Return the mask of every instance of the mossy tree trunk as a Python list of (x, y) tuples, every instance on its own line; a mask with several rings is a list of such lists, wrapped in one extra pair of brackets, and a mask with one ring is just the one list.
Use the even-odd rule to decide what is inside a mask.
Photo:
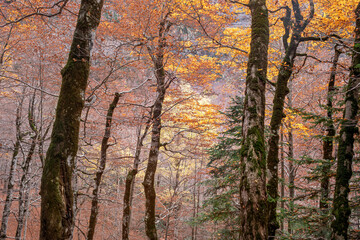
[(349, 218), (351, 211), (349, 204), (348, 195), (350, 191), (349, 186), (349, 182), (352, 175), (352, 163), (354, 155), (354, 135), (358, 133), (357, 122), (359, 92), (360, 76), (360, 2), (355, 11), (356, 15), (355, 38), (352, 65), (350, 69), (350, 78), (345, 97), (345, 106), (343, 118), (344, 118), (341, 126), (338, 150), (338, 158), (336, 176), (335, 190), (333, 206), (333, 210), (332, 212), (335, 218), (331, 225), (332, 229), (332, 240), (347, 240), (348, 236)]
[(154, 185), (160, 146), (161, 120), (162, 109), (166, 91), (168, 85), (165, 80), (166, 76), (164, 66), (164, 53), (166, 45), (166, 37), (171, 26), (171, 24), (167, 19), (170, 13), (167, 13), (159, 24), (159, 33), (157, 46), (155, 47), (148, 46), (148, 52), (152, 59), (154, 65), (156, 81), (157, 81), (157, 97), (153, 106), (151, 140), (147, 167), (143, 183), (146, 201), (145, 220), (145, 228), (148, 239), (152, 240), (156, 240), (158, 239), (156, 227), (155, 216), (156, 194)]
[(278, 75), (276, 85), (275, 94), (273, 102), (273, 108), (270, 126), (271, 135), (268, 141), (269, 149), (267, 159), (267, 167), (269, 171), (268, 184), (267, 189), (270, 201), (269, 200), (268, 215), (268, 227), (269, 239), (274, 239), (276, 231), (279, 227), (276, 211), (278, 198), (278, 168), (279, 158), (278, 154), (279, 150), (279, 131), (284, 114), (284, 103), (286, 95), (289, 93), (288, 82), (293, 72), (293, 68), (298, 46), (301, 41), (301, 35), (314, 16), (314, 7), (313, 0), (309, 0), (310, 9), (310, 13), (307, 19), (305, 21), (301, 12), (299, 2), (296, 0), (292, 0), (292, 5), (295, 18), (292, 29), (292, 33), (289, 44), (288, 41), (290, 36), (291, 24), (291, 10), (286, 6), (286, 16), (282, 18), (285, 29), (285, 33), (283, 39), (283, 43), (286, 51), (285, 56), (281, 64)]
[(88, 229), (87, 240), (92, 240), (94, 237), (96, 224), (97, 222), (97, 217), (99, 210), (98, 201), (99, 203), (99, 196), (100, 186), (103, 174), (105, 170), (107, 157), (108, 142), (110, 138), (113, 115), (115, 109), (118, 103), (120, 97), (120, 93), (115, 93), (114, 98), (108, 109), (106, 119), (105, 128), (105, 132), (102, 140), (101, 149), (101, 153), (98, 170), (97, 170), (95, 178), (95, 186), (93, 190), (93, 195), (91, 205), (91, 210)]
[(103, 0), (82, 0), (80, 6), (77, 22), (67, 63), (61, 72), (62, 76), (62, 83), (56, 110), (56, 114), (51, 137), (51, 142), (47, 152), (43, 172), (41, 183), (41, 219), (40, 240), (62, 240), (71, 238), (71, 230), (74, 223), (73, 214), (73, 199), (72, 178), (78, 146), (80, 118), (84, 103), (84, 96), (88, 80), (90, 63), (90, 54), (96, 29), (100, 22)]
[(264, 138), (265, 95), (265, 88), (267, 76), (267, 66), (269, 38), (269, 28), (268, 13), (266, 5), (266, 0), (250, 0), (249, 5), (251, 12), (252, 19), (251, 28), (252, 31), (251, 36), (250, 53), (248, 62), (246, 84), (242, 133), (243, 140), (240, 153), (241, 168), (240, 189), (240, 227), (239, 238), (243, 240), (267, 239), (267, 206), (266, 183), (266, 162)]

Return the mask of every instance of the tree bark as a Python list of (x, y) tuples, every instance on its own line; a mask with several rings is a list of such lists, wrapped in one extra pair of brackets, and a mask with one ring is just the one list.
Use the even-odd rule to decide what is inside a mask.
[(327, 133), (325, 138), (323, 141), (323, 158), (325, 161), (322, 168), (321, 175), (322, 173), (321, 182), (321, 196), (319, 205), (321, 209), (327, 209), (329, 205), (328, 203), (329, 199), (329, 184), (330, 176), (331, 160), (333, 160), (333, 143), (335, 135), (335, 128), (333, 122), (333, 98), (335, 91), (335, 87), (336, 73), (338, 61), (341, 51), (335, 47), (335, 53), (332, 66), (331, 71), (330, 79), (328, 84), (327, 101), (327, 116), (326, 131)]
[(41, 207), (41, 219), (40, 240), (60, 240), (69, 239), (71, 235), (71, 230), (74, 223), (73, 214), (73, 202), (72, 175), (78, 148), (80, 119), (82, 110), (84, 105), (84, 97), (89, 74), (90, 62), (90, 54), (96, 29), (100, 22), (103, 0), (82, 0), (81, 3), (77, 22), (67, 63), (61, 72), (62, 76), (62, 84), (57, 105), (55, 121), (53, 127), (51, 138), (51, 142), (47, 152), (42, 176), (40, 193), (42, 198)]
[(35, 116), (34, 112), (35, 102), (35, 96), (36, 92), (35, 90), (32, 97), (30, 100), (28, 111), (28, 122), (29, 126), (33, 133), (33, 135), (31, 138), (30, 148), (29, 149), (25, 160), (22, 165), (23, 174), (20, 181), (19, 192), (19, 196), (18, 219), (17, 217), (18, 223), (16, 232), (15, 237), (16, 240), (20, 240), (21, 236), (24, 226), (25, 218), (28, 210), (27, 207), (29, 203), (30, 185), (29, 173), (32, 159), (35, 152), (35, 149), (39, 139), (39, 132), (36, 126)]
[(321, 167), (321, 194), (319, 203), (319, 207), (322, 215), (321, 225), (321, 235), (326, 236), (329, 232), (329, 219), (326, 217), (328, 213), (329, 207), (329, 191), (331, 171), (331, 166), (333, 159), (333, 144), (336, 131), (333, 121), (333, 97), (335, 93), (335, 87), (336, 73), (339, 57), (341, 52), (336, 45), (332, 68), (328, 85), (327, 100), (327, 110), (326, 131), (326, 136), (323, 141), (323, 157), (324, 161)]
[[(285, 166), (284, 149), (283, 144), (284, 142), (282, 128), (280, 131), (280, 150), (281, 168), (281, 180), (282, 178), (281, 185), (280, 197), (281, 199), (281, 206), (280, 204), (281, 209), (285, 209), (285, 204), (284, 200), (285, 194)], [(284, 217), (281, 221), (281, 223), (280, 227), (281, 231), (284, 231)]]
[(29, 177), (30, 165), (32, 159), (35, 152), (35, 148), (37, 143), (37, 133), (36, 135), (32, 137), (32, 140), (29, 151), (26, 158), (22, 168), (23, 168), (23, 175), (21, 178), (20, 182), (19, 197), (18, 218), (18, 223), (15, 238), (16, 240), (20, 240), (24, 225), (26, 215), (28, 210), (26, 207), (27, 206), (29, 201), (30, 187), (30, 181)]
[(250, 53), (248, 62), (246, 84), (242, 133), (243, 140), (240, 152), (241, 169), (240, 190), (240, 239), (244, 240), (267, 239), (267, 206), (266, 183), (266, 163), (264, 135), (265, 95), (265, 88), (267, 76), (267, 60), (269, 40), (269, 29), (268, 12), (266, 6), (266, 0), (250, 0), (249, 5), (251, 11), (252, 19), (251, 30), (252, 28), (251, 38)]
[[(296, 168), (294, 165), (294, 151), (293, 134), (293, 130), (291, 121), (290, 120), (287, 127), (288, 129), (288, 148), (289, 170), (289, 212), (288, 227), (288, 231), (290, 235), (292, 232), (292, 220), (294, 216), (294, 208), (295, 186)], [(292, 83), (292, 78), (289, 83), (288, 106), (291, 110), (292, 106), (292, 90), (293, 92)]]
[(1, 228), (0, 233), (0, 240), (5, 240), (7, 237), (8, 218), (9, 218), (11, 207), (13, 200), (13, 196), (15, 180), (15, 176), (17, 165), (18, 158), (17, 156), (19, 153), (22, 135), (20, 127), (21, 125), (21, 113), (23, 101), (23, 99), (21, 99), (16, 111), (16, 122), (15, 120), (16, 128), (16, 141), (15, 141), (13, 153), (11, 161), (7, 187), (6, 198), (2, 216)]
[[(140, 137), (141, 131), (141, 127), (139, 130), (137, 144), (136, 148), (135, 153), (133, 168), (132, 170), (128, 172), (126, 179), (124, 196), (123, 201), (124, 211), (123, 209), (122, 230), (122, 240), (129, 240), (130, 227), (131, 217), (131, 212), (133, 196), (135, 180), (136, 175), (138, 171), (138, 167), (140, 162), (140, 156), (143, 145), (143, 142), (147, 134), (150, 127), (150, 121), (149, 121), (146, 124), (144, 132)], [(150, 112), (150, 116), (149, 120), (150, 120), (151, 120), (151, 114)]]
[(352, 65), (350, 69), (350, 78), (345, 97), (345, 106), (342, 125), (341, 126), (338, 150), (338, 159), (336, 176), (335, 191), (333, 203), (333, 209), (332, 213), (336, 219), (331, 223), (332, 230), (332, 240), (347, 240), (348, 236), (349, 218), (351, 211), (349, 204), (348, 195), (350, 191), (349, 186), (349, 182), (352, 175), (352, 163), (354, 155), (354, 135), (358, 134), (357, 121), (359, 92), (360, 76), (360, 2), (355, 11), (356, 16), (355, 37), (354, 48), (352, 60)]
[(109, 146), (108, 143), (110, 137), (112, 124), (113, 116), (114, 111), (118, 103), (121, 94), (115, 93), (114, 98), (108, 109), (106, 118), (105, 131), (102, 141), (101, 148), (101, 153), (98, 171), (96, 172), (95, 183), (95, 188), (94, 186), (92, 201), (91, 206), (91, 210), (88, 229), (87, 240), (92, 240), (94, 237), (95, 230), (99, 208), (98, 204), (99, 200), (99, 193), (102, 176), (105, 170), (107, 157), (107, 150)]
[(151, 55), (153, 61), (157, 83), (157, 97), (154, 104), (153, 109), (152, 121), (151, 144), (149, 154), (148, 162), (143, 183), (146, 198), (145, 227), (147, 237), (151, 240), (156, 240), (158, 239), (155, 221), (155, 206), (156, 194), (154, 185), (160, 146), (161, 122), (161, 117), (163, 104), (167, 86), (166, 87), (165, 80), (166, 76), (164, 66), (164, 52), (166, 45), (166, 36), (171, 25), (167, 18), (169, 14), (168, 13), (160, 23), (159, 30), (159, 39), (155, 54), (152, 53), (153, 49), (148, 47), (149, 54)]
[(278, 154), (279, 150), (279, 131), (284, 114), (284, 104), (285, 98), (289, 91), (287, 84), (293, 72), (293, 68), (298, 46), (300, 42), (302, 33), (310, 22), (314, 15), (314, 7), (313, 0), (309, 0), (310, 4), (310, 12), (309, 16), (305, 21), (301, 13), (299, 2), (296, 0), (292, 0), (292, 3), (295, 20), (292, 34), (289, 45), (288, 41), (291, 25), (291, 10), (286, 7), (286, 17), (282, 18), (284, 24), (285, 32), (283, 39), (283, 43), (286, 51), (285, 56), (282, 62), (277, 79), (275, 94), (273, 101), (273, 109), (270, 124), (270, 128), (271, 134), (268, 143), (269, 149), (267, 159), (267, 166), (269, 173), (267, 188), (270, 201), (269, 200), (268, 217), (268, 227), (269, 239), (275, 239), (276, 230), (280, 227), (277, 218), (276, 210), (278, 198), (278, 168), (279, 158)]

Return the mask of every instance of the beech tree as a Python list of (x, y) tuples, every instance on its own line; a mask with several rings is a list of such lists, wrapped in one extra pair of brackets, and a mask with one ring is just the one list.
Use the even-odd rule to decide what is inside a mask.
[(358, 110), (360, 75), (360, 2), (355, 11), (356, 22), (355, 27), (355, 36), (351, 67), (350, 68), (350, 78), (346, 89), (345, 100), (345, 106), (343, 118), (341, 126), (338, 150), (335, 190), (333, 205), (333, 214), (335, 218), (331, 225), (332, 229), (332, 234), (331, 238), (335, 240), (348, 239), (349, 217), (351, 213), (348, 196), (350, 191), (349, 186), (349, 182), (352, 175), (352, 166), (354, 155), (354, 135), (359, 133), (357, 125), (358, 119)]
[(155, 222), (155, 202), (156, 198), (155, 187), (154, 185), (160, 146), (161, 122), (162, 109), (166, 91), (171, 81), (166, 81), (166, 75), (164, 67), (165, 66), (164, 57), (164, 53), (166, 45), (166, 38), (172, 24), (171, 23), (168, 18), (171, 13), (167, 11), (164, 15), (159, 24), (158, 43), (155, 50), (148, 45), (148, 51), (153, 61), (156, 80), (157, 92), (156, 100), (153, 107), (152, 118), (151, 143), (149, 154), (148, 162), (143, 183), (146, 199), (145, 226), (147, 235), (149, 239), (154, 240), (158, 239)]
[(62, 84), (56, 111), (56, 115), (51, 137), (51, 142), (48, 150), (46, 156), (41, 183), (41, 222), (40, 239), (69, 239), (71, 236), (71, 230), (74, 223), (73, 208), (73, 200), (72, 177), (78, 146), (80, 119), (81, 113), (84, 106), (84, 96), (88, 79), (90, 67), (90, 56), (96, 29), (100, 23), (101, 13), (104, 1), (90, 0), (82, 0), (80, 6), (77, 23), (75, 30), (67, 63), (61, 72), (62, 76)]
[[(269, 224), (269, 237), (273, 238), (276, 231), (279, 227), (276, 217), (276, 212), (278, 193), (278, 188), (279, 138), (279, 131), (282, 120), (285, 116), (284, 111), (285, 96), (289, 93), (288, 82), (292, 74), (298, 46), (303, 39), (301, 38), (304, 30), (310, 22), (314, 15), (314, 5), (313, 0), (309, 0), (310, 10), (310, 15), (304, 20), (298, 0), (291, 0), (295, 19), (293, 28), (291, 25), (292, 24), (291, 17), (291, 10), (287, 7), (285, 7), (286, 11), (286, 15), (282, 19), (284, 24), (285, 32), (283, 39), (283, 44), (286, 52), (278, 73), (273, 104), (273, 108), (270, 123), (270, 128), (271, 134), (268, 141), (269, 149), (267, 157), (267, 167), (269, 170), (269, 177), (267, 189), (270, 199), (268, 212)], [(290, 36), (290, 31), (292, 28), (292, 35)], [(288, 42), (290, 37), (290, 43)]]
[(268, 223), (267, 218), (266, 170), (266, 154), (264, 134), (265, 104), (265, 88), (267, 76), (267, 66), (268, 62), (267, 57), (269, 41), (269, 27), (268, 14), (265, 0), (250, 0), (248, 5), (251, 12), (251, 38), (250, 51), (247, 69), (246, 85), (244, 105), (244, 115), (242, 125), (242, 141), (240, 153), (240, 169), (241, 173), (240, 178), (240, 222), (239, 239), (267, 239), (268, 233), (267, 227)]

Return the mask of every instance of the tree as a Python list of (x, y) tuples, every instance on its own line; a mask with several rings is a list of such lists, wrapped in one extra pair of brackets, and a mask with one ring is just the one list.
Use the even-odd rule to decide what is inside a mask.
[(267, 239), (268, 232), (267, 227), (268, 223), (267, 210), (266, 177), (266, 154), (264, 134), (265, 102), (265, 88), (267, 76), (267, 57), (269, 41), (269, 27), (268, 14), (265, 0), (250, 0), (248, 5), (251, 11), (252, 20), (251, 21), (251, 38), (250, 51), (247, 70), (246, 84), (244, 106), (244, 115), (242, 125), (242, 141), (240, 153), (240, 170), (241, 174), (240, 179), (240, 222), (239, 239)]
[(61, 72), (62, 76), (62, 84), (56, 111), (56, 115), (51, 137), (51, 142), (48, 150), (46, 156), (41, 183), (41, 222), (40, 239), (70, 239), (72, 226), (74, 222), (73, 215), (73, 200), (72, 177), (78, 145), (80, 118), (84, 103), (84, 94), (86, 89), (90, 66), (90, 56), (96, 29), (100, 22), (103, 0), (98, 1), (94, 0), (82, 0), (80, 6), (77, 23), (67, 63)]
[(347, 87), (345, 97), (345, 106), (343, 120), (341, 126), (338, 150), (336, 178), (334, 199), (333, 202), (333, 210), (332, 212), (336, 219), (331, 223), (332, 230), (332, 234), (331, 238), (335, 240), (348, 239), (349, 217), (351, 213), (348, 196), (350, 191), (349, 186), (349, 182), (352, 175), (352, 165), (354, 154), (354, 135), (358, 133), (358, 129), (357, 125), (358, 119), (358, 103), (359, 95), (360, 73), (360, 2), (355, 11), (356, 22), (354, 34), (355, 33), (354, 47), (350, 72), (350, 78)]
[(14, 188), (15, 174), (17, 166), (19, 152), (22, 139), (24, 134), (21, 130), (21, 114), (23, 102), (23, 98), (22, 96), (18, 105), (16, 112), (16, 118), (15, 122), (16, 128), (16, 140), (14, 146), (11, 162), (9, 175), (8, 180), (7, 188), (6, 199), (2, 215), (1, 230), (0, 235), (0, 239), (3, 240), (7, 238), (8, 219), (10, 215), (12, 202), (13, 202)]
[(164, 58), (164, 52), (166, 45), (166, 38), (172, 24), (168, 19), (170, 12), (166, 12), (159, 24), (158, 46), (157, 46), (155, 52), (149, 45), (148, 50), (153, 61), (157, 86), (157, 97), (153, 107), (152, 120), (151, 140), (151, 144), (147, 166), (143, 183), (146, 199), (145, 226), (147, 235), (149, 239), (154, 240), (158, 239), (155, 222), (155, 204), (156, 196), (154, 184), (160, 146), (161, 122), (162, 109), (166, 90), (168, 87), (170, 82), (165, 82), (166, 76), (164, 66), (165, 65)]
[(301, 37), (303, 32), (314, 16), (314, 5), (313, 0), (309, 0), (310, 6), (310, 13), (307, 19), (305, 21), (301, 12), (299, 2), (296, 0), (292, 0), (293, 11), (295, 18), (294, 25), (292, 28), (293, 31), (290, 39), (290, 43), (287, 42), (290, 36), (291, 24), (291, 10), (286, 6), (286, 16), (282, 19), (284, 24), (285, 32), (283, 39), (283, 44), (286, 51), (285, 56), (281, 64), (277, 78), (275, 94), (273, 101), (273, 106), (272, 115), (270, 123), (270, 128), (271, 134), (268, 143), (269, 149), (267, 157), (267, 167), (269, 170), (269, 179), (267, 188), (270, 200), (268, 212), (269, 224), (269, 237), (273, 238), (276, 231), (279, 227), (276, 217), (276, 212), (278, 193), (278, 168), (279, 158), (278, 154), (279, 150), (279, 131), (284, 114), (284, 104), (286, 95), (289, 93), (288, 82), (292, 74), (298, 46), (302, 40)]

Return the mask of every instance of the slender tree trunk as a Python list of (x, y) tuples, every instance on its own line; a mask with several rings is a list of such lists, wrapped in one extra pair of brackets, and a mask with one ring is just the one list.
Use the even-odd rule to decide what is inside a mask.
[(15, 180), (15, 176), (17, 165), (18, 158), (17, 156), (19, 152), (21, 141), (22, 134), (20, 129), (21, 123), (21, 113), (23, 101), (23, 99), (21, 99), (16, 111), (16, 140), (14, 146), (13, 154), (12, 156), (8, 181), (5, 204), (3, 211), (2, 218), (0, 234), (0, 240), (5, 240), (7, 237), (6, 233), (7, 235), (8, 219), (10, 214), (12, 202), (13, 202), (13, 196)]
[(29, 151), (26, 158), (22, 168), (23, 168), (23, 175), (20, 181), (19, 198), (18, 219), (18, 223), (15, 238), (16, 240), (20, 240), (24, 225), (26, 214), (28, 210), (26, 207), (27, 206), (29, 201), (30, 187), (30, 181), (29, 177), (30, 165), (32, 159), (35, 152), (35, 148), (37, 143), (38, 136), (36, 135), (32, 137), (32, 140)]
[[(197, 159), (195, 159), (194, 179), (193, 190), (193, 218), (197, 217), (198, 212), (197, 211), (197, 191), (196, 187), (197, 179)], [(193, 225), (192, 228), (191, 240), (196, 240), (197, 238), (197, 225)]]
[(67, 63), (61, 72), (62, 76), (62, 84), (57, 105), (55, 121), (53, 127), (51, 138), (51, 142), (47, 152), (41, 183), (41, 219), (40, 240), (60, 240), (69, 239), (71, 235), (71, 230), (74, 223), (73, 212), (73, 200), (72, 177), (76, 155), (78, 148), (80, 119), (82, 110), (84, 105), (84, 97), (88, 79), (90, 67), (90, 54), (96, 29), (100, 22), (103, 0), (82, 0), (81, 3), (77, 22)]
[(18, 219), (17, 217), (18, 223), (15, 238), (16, 240), (20, 240), (23, 230), (25, 218), (28, 210), (27, 207), (29, 200), (30, 188), (31, 182), (30, 184), (29, 173), (32, 159), (35, 152), (35, 149), (39, 139), (39, 133), (36, 124), (34, 111), (35, 109), (35, 102), (36, 92), (35, 90), (32, 97), (30, 100), (28, 111), (28, 120), (29, 126), (32, 131), (34, 135), (30, 138), (32, 139), (30, 145), (26, 158), (22, 165), (23, 174), (20, 181), (19, 192), (19, 196)]
[(347, 240), (348, 236), (349, 218), (351, 211), (349, 204), (348, 195), (350, 191), (349, 186), (349, 182), (352, 175), (352, 163), (354, 155), (354, 135), (358, 134), (357, 121), (359, 92), (360, 76), (360, 53), (360, 2), (355, 11), (356, 16), (355, 37), (352, 65), (350, 71), (350, 79), (347, 88), (345, 99), (344, 119), (341, 126), (338, 151), (338, 159), (336, 177), (335, 190), (333, 206), (333, 214), (335, 218), (331, 225), (332, 229), (332, 239), (337, 240)]
[[(27, 202), (25, 207), (27, 210), (25, 214), (24, 226), (23, 235), (22, 239), (24, 240), (28, 239), (26, 238), (27, 236), (27, 227), (29, 216), (30, 210), (29, 212), (30, 202), (30, 198)], [(29, 192), (31, 191), (31, 187), (30, 185)]]
[(284, 24), (285, 32), (283, 39), (283, 43), (286, 51), (285, 56), (281, 64), (277, 80), (273, 105), (272, 118), (271, 116), (270, 127), (271, 134), (268, 141), (269, 149), (267, 159), (267, 166), (269, 171), (269, 175), (267, 189), (270, 201), (269, 200), (268, 217), (269, 221), (268, 225), (269, 239), (275, 239), (276, 230), (279, 228), (276, 211), (278, 195), (278, 168), (279, 158), (278, 154), (279, 150), (279, 131), (284, 114), (284, 104), (285, 98), (289, 91), (287, 84), (293, 72), (293, 68), (298, 46), (301, 40), (301, 35), (314, 16), (314, 7), (313, 0), (309, 0), (310, 6), (310, 12), (309, 16), (305, 21), (301, 13), (300, 6), (297, 0), (292, 0), (293, 11), (295, 18), (292, 35), (290, 39), (290, 45), (288, 42), (291, 26), (291, 10), (286, 7), (286, 16), (282, 19)]
[[(285, 162), (284, 153), (283, 142), (284, 144), (283, 133), (281, 129), (280, 131), (280, 150), (281, 168), (281, 180), (282, 178), (281, 185), (281, 191), (280, 195), (281, 199), (281, 209), (285, 209), (285, 204), (284, 200), (285, 194)], [(281, 222), (281, 230), (283, 233), (284, 229), (284, 217)]]
[[(128, 172), (126, 179), (125, 185), (125, 189), (123, 201), (124, 208), (123, 212), (122, 227), (122, 240), (129, 240), (130, 227), (131, 219), (131, 214), (133, 195), (134, 192), (135, 178), (138, 171), (138, 167), (140, 162), (140, 156), (142, 149), (144, 140), (147, 135), (150, 125), (150, 121), (148, 121), (145, 126), (145, 129), (141, 137), (141, 128), (139, 128), (137, 143), (134, 160), (133, 168), (132, 170)], [(149, 120), (151, 120), (151, 112), (150, 115)]]
[[(289, 212), (288, 231), (291, 235), (292, 231), (292, 219), (294, 216), (294, 207), (295, 187), (295, 183), (296, 169), (294, 165), (294, 151), (293, 134), (293, 130), (291, 121), (289, 121), (288, 126), (288, 148), (289, 170)], [(292, 80), (290, 80), (289, 85), (288, 106), (291, 110), (292, 106), (292, 90), (293, 92), (292, 84)]]
[(250, 0), (249, 5), (252, 17), (250, 54), (248, 62), (246, 84), (242, 133), (243, 140), (240, 152), (241, 163), (240, 194), (240, 239), (244, 240), (267, 239), (267, 205), (266, 182), (266, 163), (264, 135), (265, 95), (265, 88), (267, 76), (267, 60), (269, 40), (269, 29), (268, 12), (266, 6), (266, 0)]
[(320, 210), (322, 215), (321, 228), (321, 235), (324, 236), (328, 235), (329, 231), (329, 220), (327, 216), (329, 208), (329, 190), (331, 170), (331, 166), (333, 158), (333, 145), (335, 134), (335, 128), (333, 122), (333, 97), (335, 93), (335, 88), (336, 72), (339, 58), (341, 51), (335, 45), (335, 53), (331, 70), (330, 79), (328, 84), (327, 101), (327, 115), (326, 130), (327, 134), (323, 141), (323, 157), (324, 161), (322, 165), (321, 172), (321, 193), (319, 205)]
[(169, 235), (170, 224), (170, 220), (173, 215), (174, 219), (174, 228), (173, 235), (169, 237), (171, 238), (169, 239), (178, 239), (177, 235), (176, 222), (176, 221), (179, 209), (180, 211), (181, 206), (178, 202), (177, 198), (180, 181), (180, 170), (181, 160), (176, 160), (176, 169), (175, 184), (171, 183), (169, 189), (170, 193), (172, 187), (173, 192), (170, 199), (169, 209), (166, 223), (165, 236), (165, 240), (167, 240)]
[(161, 122), (161, 117), (163, 104), (167, 86), (165, 82), (164, 56), (164, 52), (166, 45), (166, 36), (170, 28), (171, 24), (167, 19), (168, 13), (160, 23), (159, 30), (159, 37), (157, 49), (155, 54), (153, 54), (151, 46), (147, 48), (153, 60), (155, 72), (155, 76), (157, 81), (157, 97), (154, 104), (153, 109), (152, 121), (151, 144), (149, 154), (148, 162), (143, 183), (146, 198), (145, 227), (147, 237), (151, 240), (156, 240), (158, 239), (155, 221), (155, 208), (156, 194), (154, 185), (160, 146)]
[(113, 116), (114, 111), (118, 103), (121, 94), (115, 93), (114, 98), (108, 109), (106, 119), (105, 132), (102, 140), (101, 149), (101, 154), (100, 158), (99, 167), (96, 173), (95, 182), (95, 188), (94, 186), (92, 201), (91, 206), (91, 210), (88, 229), (87, 240), (92, 240), (94, 237), (95, 230), (99, 208), (98, 204), (99, 200), (99, 193), (102, 176), (105, 170), (107, 157), (107, 150), (109, 146), (108, 143), (110, 137), (112, 124)]

